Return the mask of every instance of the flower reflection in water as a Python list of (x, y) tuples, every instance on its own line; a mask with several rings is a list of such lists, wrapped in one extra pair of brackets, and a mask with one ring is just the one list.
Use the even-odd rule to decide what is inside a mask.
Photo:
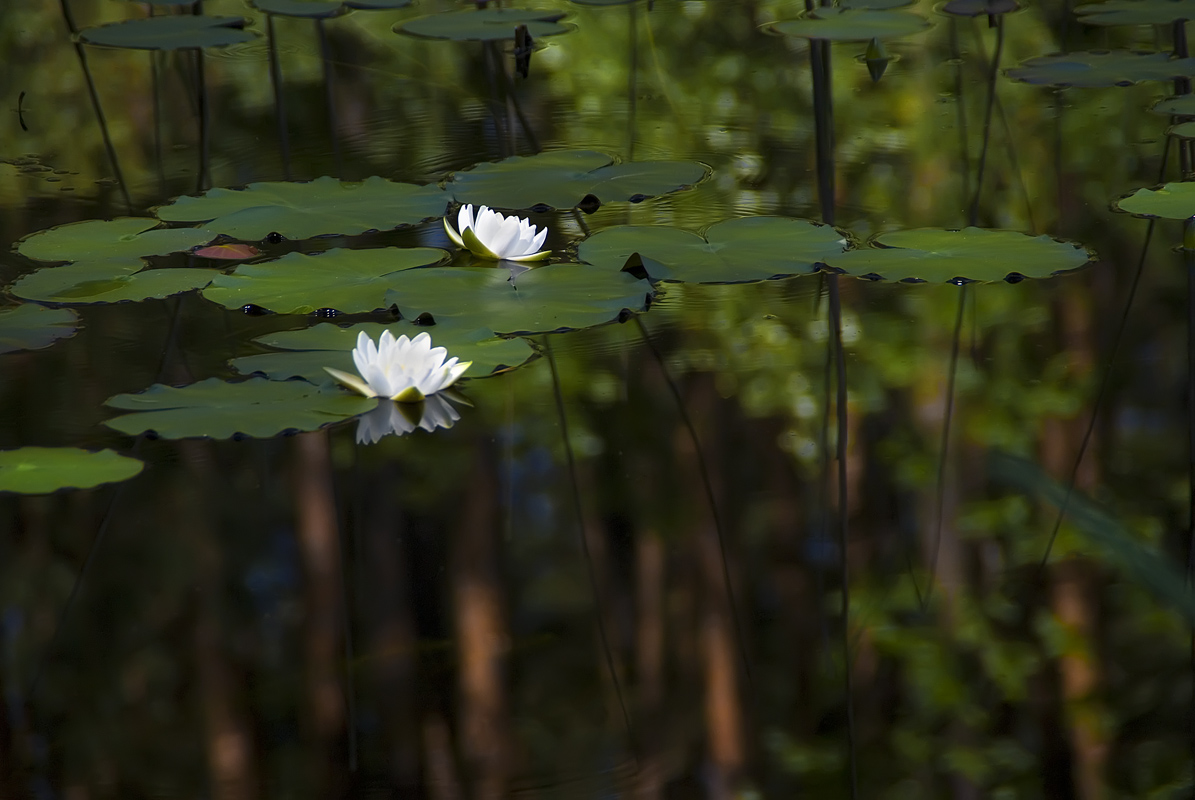
[(399, 403), (384, 399), (380, 399), (376, 408), (358, 418), (356, 441), (360, 444), (373, 444), (390, 434), (401, 436), (420, 428), (430, 433), (439, 428), (451, 428), (460, 417), (459, 413), (443, 396), (436, 394), (427, 397), (424, 401), (416, 403)]

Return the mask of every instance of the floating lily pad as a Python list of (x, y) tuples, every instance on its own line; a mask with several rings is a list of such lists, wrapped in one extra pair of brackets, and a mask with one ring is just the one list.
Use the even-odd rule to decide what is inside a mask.
[(1195, 183), (1175, 182), (1152, 189), (1138, 189), (1130, 195), (1120, 199), (1113, 204), (1115, 208), (1139, 217), (1186, 220), (1195, 215)]
[(918, 33), (930, 28), (930, 22), (922, 17), (905, 12), (864, 8), (818, 7), (796, 19), (774, 23), (768, 27), (778, 34), (806, 39), (817, 39), (833, 41), (868, 41), (872, 39), (893, 39)]
[(1155, 113), (1171, 116), (1195, 116), (1195, 94), (1165, 98), (1157, 102), (1150, 110)]
[(556, 10), (487, 8), (478, 10), (449, 11), (417, 18), (397, 24), (392, 28), (395, 32), (423, 38), (442, 39), (458, 41), (491, 41), (515, 38), (515, 30), (521, 25), (526, 25), (530, 35), (535, 38), (566, 33), (570, 28), (557, 23), (566, 13)]
[(394, 276), (395, 285), (386, 295), (386, 305), (396, 304), (405, 319), (413, 319), (425, 312), (431, 313), (437, 321), (452, 317), (462, 326), (485, 327), (504, 334), (546, 332), (590, 327), (616, 319), (625, 308), (634, 311), (644, 309), (652, 292), (650, 283), (624, 272), (580, 264), (554, 264), (525, 271), (511, 282), (508, 270), (489, 268), (441, 268), (410, 270)]
[(201, 438), (227, 439), (238, 435), (259, 438), (269, 437), (288, 431), (311, 431), (370, 410), (376, 405), (372, 399), (351, 395), (339, 390), (322, 389), (302, 381), (271, 381), (259, 378), (233, 383), (213, 378), (178, 388), (157, 384), (142, 393), (118, 395), (107, 400), (106, 405), (117, 409), (136, 412), (104, 421), (107, 426), (132, 436), (150, 431), (166, 439)]
[(1166, 134), (1172, 136), (1182, 139), (1191, 139), (1195, 138), (1195, 121), (1188, 121), (1174, 125), (1167, 129)]
[(633, 253), (638, 253), (650, 279), (696, 283), (732, 283), (765, 280), (776, 277), (813, 273), (826, 257), (842, 252), (846, 245), (843, 235), (832, 227), (797, 219), (764, 216), (728, 220), (709, 227), (704, 237), (684, 230), (660, 226), (620, 226), (598, 232), (581, 243), (577, 257), (584, 262), (609, 268), (621, 268)]
[(334, 0), (330, 2), (323, 0), (252, 0), (251, 5), (259, 10), (271, 14), (291, 17), (321, 19), (334, 17), (342, 14), (347, 10), (339, 0)]
[(369, 10), (383, 10), (403, 8), (410, 5), (413, 0), (346, 0), (344, 5), (350, 9)]
[(23, 494), (46, 494), (66, 488), (90, 488), (102, 484), (124, 481), (138, 474), (145, 465), (139, 460), (118, 454), (108, 449), (92, 452), (76, 448), (25, 447), (16, 450), (0, 451), (0, 492), (11, 492)]
[(1006, 74), (1012, 79), (1038, 85), (1088, 88), (1126, 86), (1145, 81), (1168, 80), (1195, 75), (1195, 58), (1173, 59), (1169, 53), (1151, 53), (1127, 51), (1086, 51), (1029, 58), (1018, 67), (1007, 70)]
[(838, 4), (839, 8), (848, 9), (887, 10), (911, 6), (916, 0), (842, 0)]
[(166, 50), (218, 47), (250, 41), (255, 38), (254, 34), (243, 30), (246, 21), (243, 17), (226, 16), (214, 17), (187, 14), (183, 15), (167, 15), (123, 21), (85, 29), (79, 32), (79, 40), (90, 44), (129, 49)]
[(1179, 21), (1195, 19), (1195, 0), (1107, 0), (1107, 2), (1081, 5), (1074, 8), (1075, 15), (1085, 24), (1101, 26), (1128, 25), (1164, 25)]
[(154, 269), (139, 271), (146, 264), (135, 259), (94, 262), (82, 262), (40, 269), (19, 279), (10, 289), (11, 294), (25, 299), (60, 304), (76, 304), (136, 302), (148, 299), (159, 299), (208, 285), (219, 272), (203, 269)]
[(870, 248), (847, 251), (827, 259), (828, 266), (851, 275), (895, 281), (926, 282), (987, 282), (1005, 279), (1011, 275), (1029, 278), (1044, 278), (1083, 267), (1094, 255), (1080, 245), (1056, 240), (1044, 235), (1035, 237), (1013, 231), (983, 229), (970, 227), (961, 230), (917, 229), (885, 233), (873, 239)]
[(525, 209), (540, 205), (559, 209), (576, 207), (586, 196), (592, 194), (604, 202), (643, 199), (689, 187), (703, 179), (707, 173), (705, 165), (687, 161), (651, 161), (614, 164), (611, 156), (599, 152), (582, 150), (549, 151), (531, 156), (516, 156), (494, 163), (484, 163), (454, 174), (447, 185), (448, 190), (458, 202), (510, 209)]
[(205, 228), (157, 228), (159, 221), (152, 218), (123, 217), (108, 221), (92, 220), (61, 225), (31, 234), (20, 241), (16, 248), (20, 254), (35, 260), (62, 262), (87, 260), (91, 261), (167, 254), (184, 251), (212, 240), (217, 234)]
[(535, 354), (527, 340), (519, 338), (498, 338), (489, 328), (477, 328), (455, 324), (451, 317), (433, 326), (425, 327), (402, 321), (391, 324), (367, 323), (344, 327), (327, 322), (303, 330), (276, 332), (254, 341), (288, 351), (259, 354), (233, 359), (229, 364), (243, 374), (260, 373), (274, 380), (301, 378), (319, 384), (329, 379), (323, 367), (329, 367), (353, 374), (357, 373), (350, 353), (356, 345), (358, 333), (363, 331), (376, 341), (384, 329), (396, 336), (405, 334), (412, 338), (422, 332), (430, 333), (433, 346), (447, 348), (449, 357), (456, 357), (462, 362), (473, 362), (464, 378), (483, 378), (502, 368), (512, 368), (521, 365)]
[(974, 17), (981, 16), (992, 16), (1014, 12), (1022, 7), (1014, 0), (950, 0), (940, 8), (944, 13), (956, 16)]
[(23, 304), (12, 308), (0, 309), (0, 353), (40, 349), (48, 346), (56, 340), (72, 336), (76, 333), (77, 314), (67, 309), (50, 309), (34, 304)]
[(438, 187), (394, 182), (375, 176), (360, 182), (346, 182), (330, 177), (322, 177), (309, 182), (268, 182), (254, 183), (241, 190), (215, 188), (199, 196), (183, 196), (155, 210), (159, 218), (168, 221), (207, 222), (210, 229), (237, 239), (262, 239), (273, 232), (291, 239), (302, 239), (324, 235), (353, 235), (375, 230), (388, 230), (444, 215), (450, 197)]
[(199, 257), (216, 260), (244, 260), (256, 257), (262, 253), (259, 249), (251, 245), (242, 243), (213, 245), (195, 250), (193, 254)]
[(291, 253), (272, 261), (242, 265), (229, 275), (217, 274), (203, 294), (206, 299), (232, 309), (251, 304), (279, 313), (309, 313), (318, 309), (329, 308), (348, 313), (368, 312), (383, 307), (386, 291), (399, 285), (396, 277), (401, 271), (436, 263), (449, 257), (445, 251), (433, 248), (390, 248), (364, 250), (336, 249), (313, 255)]

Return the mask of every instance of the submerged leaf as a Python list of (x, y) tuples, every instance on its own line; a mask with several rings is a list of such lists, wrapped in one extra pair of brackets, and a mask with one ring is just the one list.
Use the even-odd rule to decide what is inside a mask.
[(613, 157), (596, 151), (565, 150), (546, 152), (531, 156), (516, 156), (494, 163), (485, 163), (454, 173), (446, 188), (458, 202), (508, 209), (527, 209), (539, 205), (560, 209), (573, 208), (590, 196), (603, 203), (626, 200), (638, 200), (687, 188), (700, 181), (707, 175), (707, 167), (696, 162), (680, 161), (657, 161), (614, 163)]
[(158, 228), (159, 222), (152, 218), (123, 217), (110, 220), (92, 220), (65, 224), (30, 234), (18, 242), (16, 249), (22, 255), (35, 260), (61, 262), (126, 258), (168, 254), (187, 250), (210, 241), (216, 237), (216, 232), (203, 228)]
[(375, 406), (371, 399), (350, 395), (338, 390), (324, 391), (306, 382), (292, 381), (280, 382), (254, 378), (236, 384), (212, 378), (201, 382), (178, 388), (157, 384), (140, 393), (116, 395), (105, 402), (109, 407), (135, 412), (104, 421), (107, 426), (132, 436), (150, 431), (166, 439), (197, 438), (225, 439), (240, 435), (258, 438), (270, 437), (288, 431), (311, 431), (368, 411)]
[(375, 176), (360, 182), (346, 182), (327, 176), (308, 182), (255, 182), (242, 189), (215, 188), (199, 196), (184, 196), (156, 209), (158, 218), (169, 221), (207, 222), (206, 228), (234, 238), (260, 240), (275, 232), (293, 240), (325, 235), (354, 235), (375, 230), (389, 230), (444, 215), (449, 197), (440, 187), (394, 182)]
[(0, 353), (40, 349), (48, 346), (58, 339), (73, 336), (77, 330), (77, 315), (73, 311), (66, 309), (50, 309), (31, 303), (27, 303), (11, 308), (0, 309)]
[(395, 32), (423, 38), (442, 39), (461, 41), (491, 41), (514, 38), (516, 28), (525, 24), (529, 33), (536, 38), (566, 33), (571, 29), (557, 22), (566, 15), (560, 11), (544, 9), (520, 9), (487, 8), (445, 12), (421, 17), (396, 24), (393, 28)]
[(405, 319), (413, 319), (426, 312), (441, 320), (452, 317), (462, 326), (485, 327), (499, 333), (534, 333), (590, 327), (617, 319), (624, 309), (635, 311), (645, 308), (653, 291), (650, 283), (623, 272), (588, 265), (554, 264), (525, 271), (512, 280), (507, 270), (488, 268), (441, 268), (410, 270), (395, 276), (395, 286), (387, 294), (386, 305), (396, 304)]
[(989, 460), (989, 470), (992, 477), (1024, 492), (1037, 495), (1059, 508), (1065, 504), (1069, 518), (1083, 536), (1085, 541), (1108, 566), (1121, 572), (1177, 611), (1191, 624), (1195, 625), (1195, 595), (1174, 563), (1157, 550), (1138, 540), (1125, 527), (1092, 501), (1077, 491), (1071, 491), (1048, 475), (1040, 466), (1024, 459), (1004, 453), (993, 453)]
[(1094, 88), (1099, 87), (1128, 86), (1145, 81), (1172, 80), (1183, 77), (1195, 76), (1195, 58), (1175, 59), (1168, 53), (1154, 53), (1127, 51), (1088, 51), (1042, 56), (1028, 59), (1015, 68), (1005, 71), (1009, 78), (1031, 84), (1064, 87)]
[(1053, 239), (1044, 235), (1035, 237), (1013, 231), (983, 229), (970, 227), (960, 230), (926, 228), (886, 233), (874, 238), (869, 248), (848, 251), (826, 258), (826, 264), (851, 275), (896, 281), (935, 282), (997, 281), (1015, 275), (1031, 278), (1043, 278), (1084, 267), (1095, 255), (1078, 245)]
[(599, 231), (581, 243), (578, 253), (579, 260), (608, 268), (621, 268), (632, 254), (637, 252), (650, 279), (695, 283), (726, 283), (747, 282), (817, 272), (817, 265), (833, 254), (841, 253), (847, 244), (842, 233), (829, 226), (798, 219), (764, 216), (727, 220), (711, 226), (704, 237), (681, 229), (661, 226), (621, 226)]
[(80, 40), (90, 44), (127, 49), (167, 50), (218, 47), (251, 41), (255, 38), (254, 34), (243, 30), (246, 21), (243, 17), (224, 16), (218, 17), (185, 14), (181, 15), (166, 15), (123, 21), (81, 30), (78, 35)]
[(93, 452), (75, 448), (24, 447), (16, 450), (0, 451), (0, 492), (11, 492), (23, 494), (46, 494), (66, 488), (86, 489), (102, 484), (124, 481), (138, 474), (145, 465), (139, 460), (118, 454), (109, 449)]
[(485, 377), (500, 369), (518, 367), (535, 354), (527, 340), (519, 338), (499, 338), (488, 328), (476, 328), (454, 323), (450, 317), (436, 325), (425, 327), (402, 321), (387, 325), (376, 323), (364, 323), (346, 327), (325, 323), (301, 330), (278, 332), (256, 339), (258, 343), (287, 351), (258, 354), (233, 359), (230, 363), (237, 371), (245, 374), (261, 373), (276, 381), (299, 377), (317, 384), (328, 378), (323, 368), (328, 367), (350, 373), (356, 372), (351, 352), (356, 345), (359, 332), (364, 332), (376, 341), (383, 330), (388, 330), (396, 337), (404, 334), (411, 338), (425, 331), (430, 334), (433, 346), (447, 348), (449, 356), (472, 364), (465, 377), (470, 379)]
[(238, 309), (250, 304), (279, 313), (309, 313), (321, 308), (330, 308), (346, 313), (369, 312), (383, 307), (387, 290), (399, 285), (397, 276), (403, 271), (436, 263), (448, 258), (448, 252), (433, 248), (405, 248), (389, 247), (363, 250), (334, 249), (318, 254), (290, 253), (276, 260), (242, 265), (229, 275), (217, 274), (202, 295), (209, 300), (231, 309)]

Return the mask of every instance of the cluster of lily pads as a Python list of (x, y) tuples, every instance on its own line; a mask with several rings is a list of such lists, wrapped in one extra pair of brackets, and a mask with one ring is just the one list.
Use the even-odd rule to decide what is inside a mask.
[[(295, 315), (334, 312), (372, 317), (343, 325), (327, 322), (264, 336), (254, 342), (260, 351), (229, 363), (245, 380), (210, 379), (185, 387), (156, 386), (106, 401), (126, 413), (105, 423), (127, 434), (155, 433), (166, 438), (262, 436), (317, 428), (358, 416), (360, 439), (451, 425), (458, 413), (439, 396), (470, 361), (466, 381), (519, 367), (536, 356), (528, 336), (591, 327), (645, 311), (670, 284), (735, 283), (801, 276), (824, 270), (871, 279), (960, 283), (1045, 277), (1080, 268), (1094, 257), (1082, 246), (1041, 236), (978, 228), (889, 231), (861, 243), (843, 230), (801, 219), (765, 215), (726, 220), (698, 232), (663, 225), (609, 227), (574, 243), (553, 238), (521, 215), (592, 208), (601, 203), (632, 202), (694, 186), (709, 174), (704, 165), (681, 161), (618, 163), (603, 152), (562, 150), (477, 165), (436, 184), (420, 185), (374, 177), (354, 184), (326, 177), (307, 182), (268, 182), (177, 198), (144, 217), (74, 223), (31, 234), (15, 246), (22, 257), (49, 264), (22, 276), (7, 291), (27, 303), (0, 310), (0, 352), (41, 348), (75, 332), (74, 306), (158, 299), (192, 291), (225, 308)], [(904, 0), (846, 0), (767, 27), (775, 34), (812, 40), (870, 42), (867, 57), (874, 78), (882, 74), (883, 40), (924, 32), (933, 23), (901, 9)], [(1032, 58), (1007, 74), (1015, 80), (1058, 86), (1109, 86), (1195, 75), (1195, 60), (1161, 53), (1094, 52)], [(222, 46), (252, 39), (242, 18), (165, 15), (82, 30), (79, 40), (99, 46), (168, 49)], [(481, 41), (513, 38), (519, 26), (535, 38), (570, 32), (559, 10), (471, 9), (416, 18), (396, 24), (395, 32), (426, 38)], [(1190, 16), (1190, 0), (1113, 0), (1075, 10), (1085, 24), (1179, 24)], [(366, 247), (347, 238), (441, 219), (451, 242), (474, 258), (435, 247)], [(1195, 215), (1195, 195), (1186, 184), (1170, 184), (1121, 199), (1119, 207), (1134, 214), (1182, 219)], [(408, 0), (256, 0), (252, 5), (269, 14), (321, 19), (359, 9), (403, 7)], [(949, 15), (996, 17), (1018, 7), (1013, 2), (952, 0), (940, 9)], [(39, 473), (22, 455), (28, 449), (1, 454), (0, 489), (24, 490), (12, 476)], [(1173, 136), (1185, 135), (1182, 116), (1195, 116), (1195, 106), (1176, 98), (1154, 110), (1177, 117)], [(546, 263), (523, 273), (493, 266), (494, 260)], [(277, 252), (283, 241), (302, 241), (307, 251)], [(378, 404), (369, 394), (423, 402)], [(351, 394), (327, 379), (330, 372), (359, 393)], [(96, 462), (110, 457), (78, 451), (79, 458)]]
[[(452, 425), (458, 413), (438, 395), (460, 378), (477, 379), (520, 366), (536, 355), (528, 336), (592, 327), (647, 310), (657, 295), (677, 283), (739, 283), (807, 275), (826, 269), (873, 279), (964, 282), (1047, 276), (1081, 267), (1093, 257), (1083, 246), (993, 229), (919, 230), (886, 233), (861, 247), (842, 230), (801, 219), (765, 215), (725, 220), (699, 233), (669, 226), (615, 226), (574, 242), (546, 239), (549, 234), (518, 214), (495, 213), (488, 205), (530, 214), (595, 202), (627, 202), (691, 187), (709, 174), (703, 165), (691, 162), (616, 163), (607, 155), (589, 151), (557, 151), (483, 164), (455, 173), (441, 184), (417, 185), (375, 177), (354, 184), (324, 177), (310, 182), (270, 182), (182, 197), (156, 208), (154, 217), (71, 223), (31, 234), (15, 244), (17, 253), (35, 262), (54, 262), (21, 276), (7, 291), (30, 302), (0, 313), (0, 340), (16, 350), (43, 346), (72, 330), (75, 306), (148, 300), (193, 291), (227, 309), (295, 315), (301, 325), (316, 312), (371, 316), (343, 325), (327, 321), (262, 337), (253, 343), (266, 351), (233, 359), (230, 366), (247, 380), (211, 378), (182, 388), (159, 385), (108, 399), (107, 406), (126, 412), (105, 424), (128, 435), (152, 433), (166, 438), (266, 436), (318, 428), (359, 416), (358, 439), (375, 442), (383, 433)], [(416, 225), (441, 217), (456, 253), (437, 247), (369, 247), (345, 238)], [(285, 243), (318, 246), (331, 236), (339, 246), (310, 252), (270, 252)], [(510, 268), (517, 262), (543, 265), (522, 271)], [(327, 379), (329, 372), (352, 392)]]

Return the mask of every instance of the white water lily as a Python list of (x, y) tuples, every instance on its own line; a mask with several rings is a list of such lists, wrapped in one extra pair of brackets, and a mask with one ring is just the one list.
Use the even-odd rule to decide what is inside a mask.
[(326, 371), (342, 384), (368, 397), (385, 397), (401, 402), (418, 402), (452, 385), (473, 362), (458, 363), (457, 357), (445, 360), (448, 351), (442, 347), (432, 347), (430, 335), (425, 331), (410, 339), (405, 334), (395, 338), (388, 330), (382, 332), (377, 344), (363, 331), (358, 336), (357, 345), (352, 354), (360, 377), (334, 369), (325, 367)]
[(479, 257), (492, 260), (535, 261), (547, 258), (551, 250), (538, 250), (547, 238), (547, 227), (537, 233), (537, 228), (527, 220), (513, 215), (505, 216), (483, 205), (478, 210), (475, 217), (472, 204), (460, 207), (457, 220), (458, 234), (445, 217), (444, 224), (446, 232), (453, 242)]
[(422, 403), (396, 403), (381, 399), (375, 409), (359, 417), (356, 440), (359, 444), (374, 444), (388, 435), (402, 436), (420, 428), (430, 433), (439, 428), (451, 428), (456, 421), (460, 419), (460, 413), (439, 394), (427, 397)]

